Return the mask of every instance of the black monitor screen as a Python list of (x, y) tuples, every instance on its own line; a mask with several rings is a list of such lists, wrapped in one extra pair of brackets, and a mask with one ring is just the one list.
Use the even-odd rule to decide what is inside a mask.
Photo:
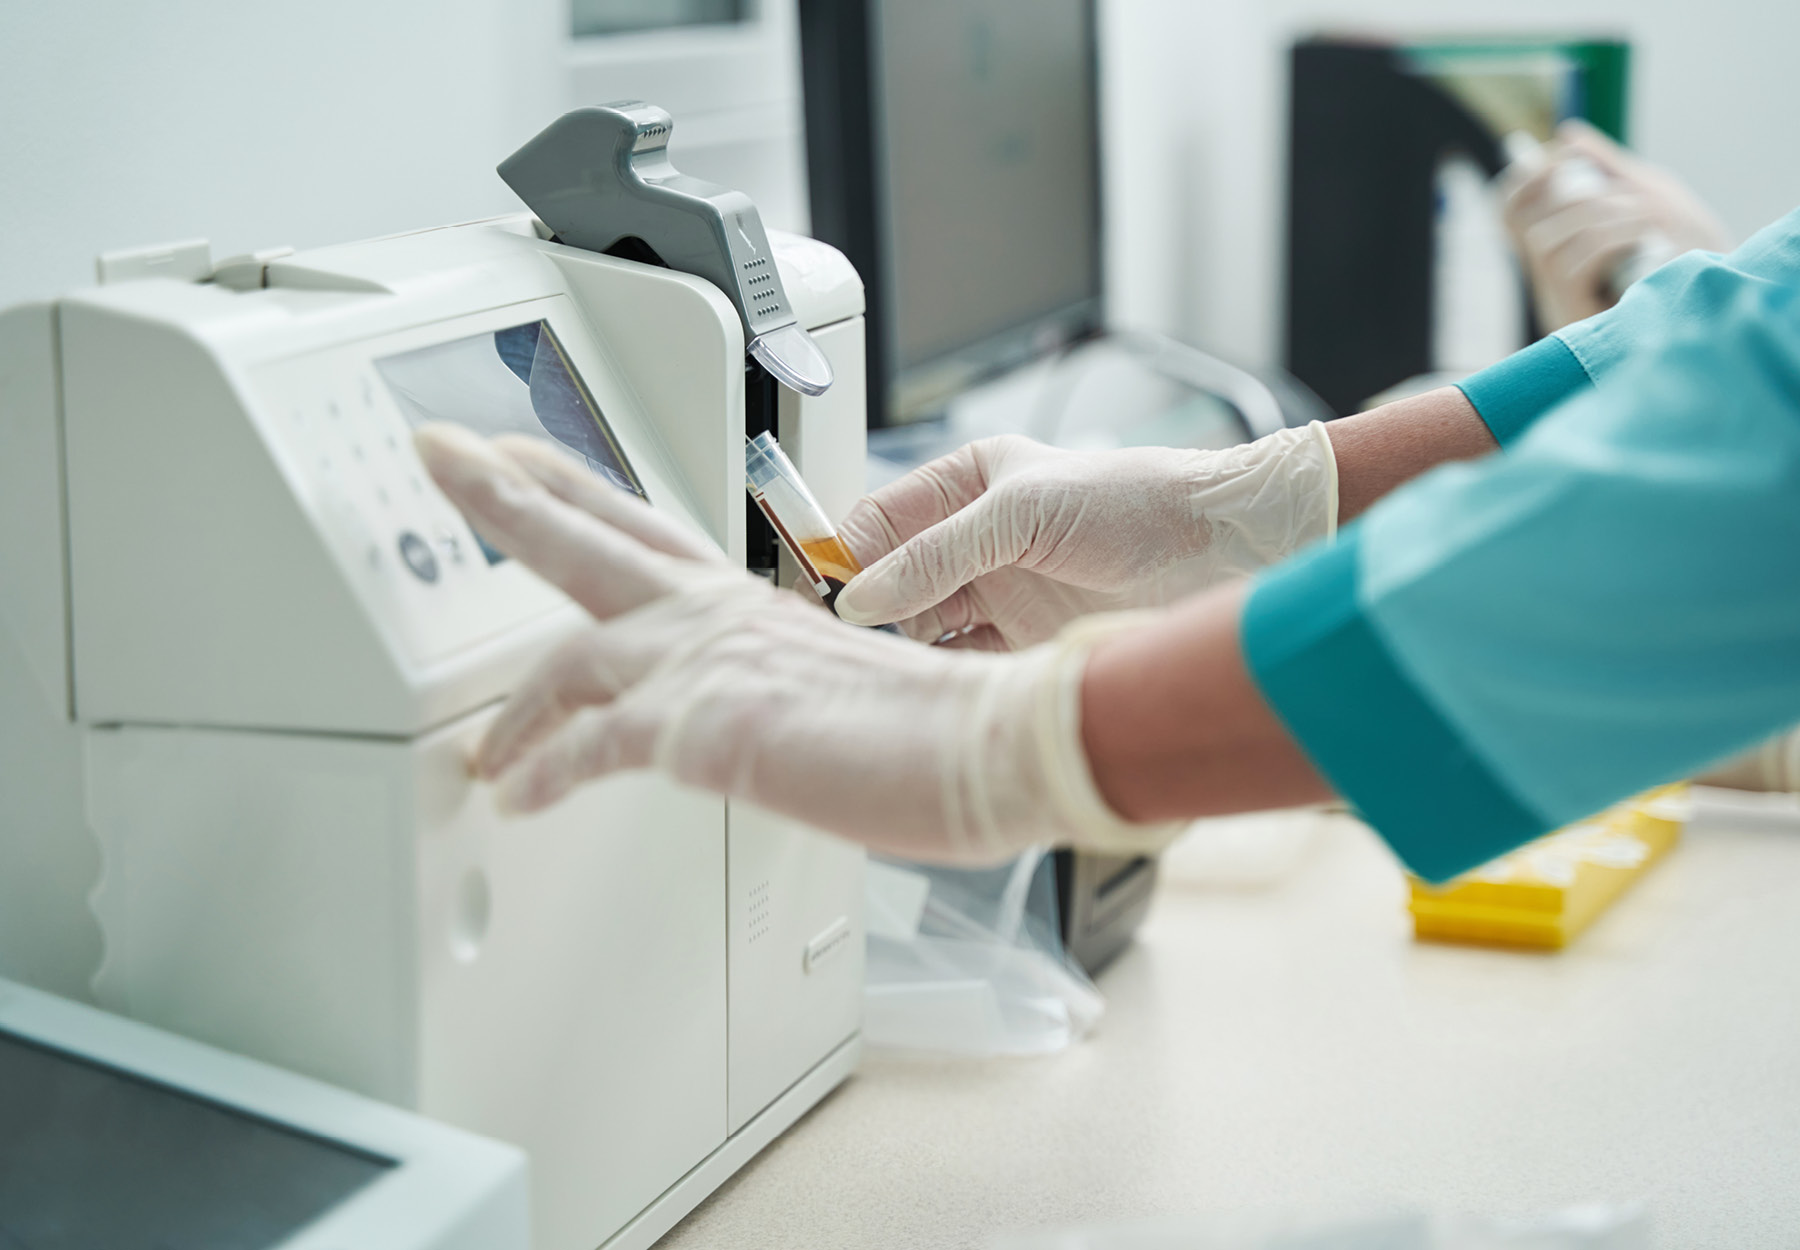
[(261, 1250), (285, 1239), (395, 1166), (393, 1161), (284, 1127), (37, 1043), (0, 1031), (0, 1246), (10, 1250)]
[(921, 415), (976, 378), (1048, 350), (1099, 325), (1101, 282), (1094, 18), (1092, 0), (811, 0), (802, 5), (809, 153), (815, 234), (845, 249), (870, 288), (871, 359), (887, 383), (873, 410), (897, 421)]

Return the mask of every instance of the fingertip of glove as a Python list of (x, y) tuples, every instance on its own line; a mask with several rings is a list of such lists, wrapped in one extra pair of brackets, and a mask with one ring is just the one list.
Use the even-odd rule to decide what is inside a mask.
[(458, 503), (485, 502), (488, 495), (504, 492), (509, 485), (525, 491), (541, 491), (541, 486), (526, 470), (498, 449), (487, 439), (464, 427), (450, 422), (431, 422), (418, 427), (413, 434), (414, 447), (429, 474), (446, 492), (459, 496)]
[(482, 781), (493, 782), (498, 780), (512, 761), (507, 753), (491, 747), (485, 742), (470, 755), (467, 761), (468, 772), (471, 777)]
[(869, 580), (865, 572), (851, 579), (833, 602), (837, 616), (848, 623), (861, 626), (873, 626), (891, 623), (893, 618), (882, 611), (880, 587)]
[(415, 428), (412, 437), (414, 447), (428, 470), (436, 477), (443, 471), (449, 471), (461, 457), (473, 456), (485, 459), (484, 440), (465, 427), (449, 422), (432, 421)]

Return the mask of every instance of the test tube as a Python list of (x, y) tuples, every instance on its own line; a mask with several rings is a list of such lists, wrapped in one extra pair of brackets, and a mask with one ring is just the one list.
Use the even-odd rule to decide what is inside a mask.
[(835, 609), (836, 597), (850, 578), (861, 571), (861, 566), (840, 539), (836, 530), (804, 483), (790, 459), (767, 431), (746, 439), (746, 484), (749, 494), (762, 511), (805, 576), (827, 606)]

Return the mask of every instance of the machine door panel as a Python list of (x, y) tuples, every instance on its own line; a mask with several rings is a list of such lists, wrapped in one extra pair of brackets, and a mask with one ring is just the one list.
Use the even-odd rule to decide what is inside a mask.
[(734, 1133), (860, 1027), (864, 955), (862, 850), (735, 800), (729, 806), (730, 954), (730, 1029), (729, 1130)]
[(725, 845), (723, 800), (682, 789), (650, 773), (631, 774), (586, 787), (550, 811), (524, 820), (497, 817), (489, 789), (466, 779), (463, 760), (489, 718), (483, 714), (422, 741), (417, 751), (420, 812), (421, 1112), (524, 1146), (531, 1156), (534, 1240), (539, 1250), (592, 1250), (720, 1144), (726, 1133)]
[(93, 981), (97, 1003), (108, 1010), (386, 1101), (407, 1105), (415, 1095), (410, 836), (406, 743), (395, 740), (318, 735), (128, 726), (88, 729), (84, 734), (87, 818), (101, 851), (98, 884), (90, 899), (103, 936), (104, 960)]

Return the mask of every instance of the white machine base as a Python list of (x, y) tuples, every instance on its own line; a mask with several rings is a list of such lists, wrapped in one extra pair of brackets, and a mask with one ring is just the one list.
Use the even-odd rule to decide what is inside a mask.
[(646, 1250), (763, 1149), (853, 1073), (862, 1052), (861, 1032), (848, 1039), (684, 1176), (598, 1250)]

